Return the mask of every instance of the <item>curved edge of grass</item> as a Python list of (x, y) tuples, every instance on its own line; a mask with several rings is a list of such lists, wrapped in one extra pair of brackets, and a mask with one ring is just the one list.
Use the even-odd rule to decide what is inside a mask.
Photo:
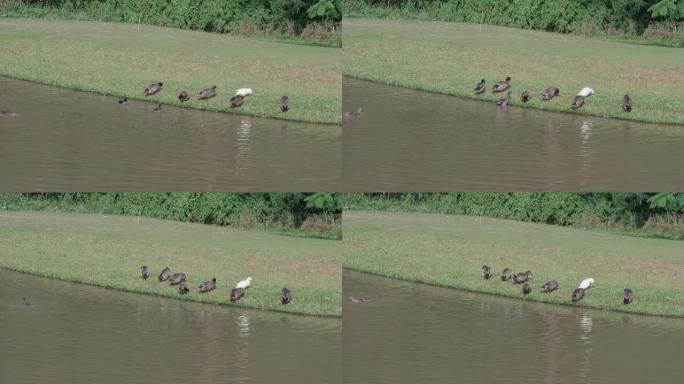
[[(652, 119), (644, 119), (637, 117), (632, 117), (628, 113), (620, 114), (608, 114), (592, 113), (582, 109), (578, 110), (571, 110), (569, 105), (564, 107), (558, 104), (543, 104), (543, 107), (527, 103), (523, 103), (512, 97), (509, 106), (516, 107), (576, 115), (582, 115), (621, 120), (642, 123), (664, 125), (675, 127), (684, 127), (684, 123), (663, 119), (664, 120)], [(461, 98), (490, 103), (495, 102), (500, 96), (495, 96), (485, 99), (480, 95), (475, 95), (465, 92), (446, 92), (438, 90), (434, 88), (415, 85), (411, 85), (402, 81), (391, 81), (372, 76), (366, 76), (351, 72), (344, 68), (342, 75), (355, 79), (408, 89)]]
[[(284, 310), (277, 307), (270, 308), (240, 303), (234, 304), (227, 299), (219, 301), (213, 300), (200, 300), (183, 295), (176, 292), (172, 293), (152, 292), (125, 286), (94, 281), (88, 281), (74, 277), (66, 276), (62, 276), (44, 271), (35, 271), (19, 268), (15, 268), (3, 265), (0, 265), (0, 269), (47, 278), (78, 284), (92, 286), (124, 292), (154, 296), (185, 301), (239, 308), (244, 309), (258, 310), (302, 316), (307, 316), (336, 319), (342, 318), (342, 313), (337, 314), (315, 313), (301, 312)], [(217, 297), (215, 296), (206, 296), (209, 297)]]
[(278, 114), (265, 114), (242, 112), (238, 109), (227, 106), (224, 108), (208, 108), (200, 106), (194, 106), (178, 102), (168, 102), (156, 100), (153, 102), (138, 95), (132, 95), (117, 93), (85, 86), (84, 87), (74, 86), (46, 81), (30, 75), (25, 76), (4, 72), (0, 66), (0, 77), (2, 77), (34, 83), (49, 86), (78, 91), (91, 93), (119, 98), (127, 98), (131, 101), (135, 101), (152, 104), (160, 104), (180, 108), (184, 108), (205, 111), (247, 116), (300, 123), (314, 124), (322, 126), (331, 126), (342, 127), (342, 114), (339, 119), (322, 121), (314, 118), (310, 119), (305, 119), (289, 118), (281, 112)]
[(343, 269), (366, 274), (403, 281), (417, 283), (437, 287), (481, 294), (489, 295), (511, 299), (534, 302), (550, 305), (558, 305), (570, 307), (581, 307), (591, 309), (647, 316), (674, 318), (680, 318), (684, 319), (684, 316), (673, 314), (660, 314), (637, 311), (629, 311), (592, 305), (589, 305), (581, 301), (577, 302), (555, 302), (527, 295), (521, 297), (502, 291), (489, 291), (476, 289), (462, 284), (443, 284), (433, 281), (428, 281), (421, 279), (405, 277), (399, 274), (385, 273), (376, 271), (368, 270), (350, 265), (345, 263)]

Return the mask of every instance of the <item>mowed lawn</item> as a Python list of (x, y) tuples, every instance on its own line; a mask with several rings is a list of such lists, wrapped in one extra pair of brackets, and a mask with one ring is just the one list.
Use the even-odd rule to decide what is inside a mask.
[[(93, 214), (76, 214), (21, 212), (0, 212), (0, 268), (121, 290), (202, 302), (312, 315), (341, 317), (341, 245), (338, 241), (280, 236), (206, 225), (142, 218)], [(156, 275), (167, 265), (173, 272), (185, 272), (192, 292), (183, 296), (167, 282), (159, 282)], [(253, 277), (253, 285), (238, 303), (232, 305), (229, 299), (230, 291), (236, 283), (247, 277)], [(218, 281), (216, 290), (203, 294), (196, 291), (199, 284), (215, 277)], [(287, 305), (280, 304), (280, 291), (287, 286), (295, 298)], [(138, 277), (138, 267), (146, 264), (153, 274), (146, 281)]]
[[(684, 242), (680, 241), (640, 238), (593, 232), (570, 228), (486, 218), (428, 214), (367, 212), (345, 211), (343, 215), (344, 267), (383, 276), (521, 299), (647, 314), (684, 317)], [(524, 297), (520, 285), (501, 281), (499, 277), (505, 267), (511, 267), (514, 273), (532, 270), (531, 284), (534, 292)], [(572, 292), (586, 277), (593, 277), (596, 283), (577, 304), (571, 301)], [(547, 281), (553, 279), (559, 283), (559, 290), (549, 294), (541, 293), (538, 288)], [(631, 305), (622, 305), (623, 290), (626, 286), (634, 290), (635, 298)], [(485, 264), (493, 268), (495, 276), (487, 281), (481, 277), (481, 267)]]
[[(513, 105), (642, 121), (684, 124), (684, 49), (630, 44), (566, 35), (485, 25), (420, 21), (352, 19), (346, 18), (343, 27), (344, 55), (344, 74), (358, 78), (423, 90), (466, 97), (473, 97), (491, 102), (504, 96), (491, 94), (491, 85), (511, 76)], [(586, 100), (584, 107), (577, 111), (571, 110), (570, 106), (576, 94), (585, 86), (593, 88), (596, 93)], [(549, 86), (560, 87), (560, 95), (549, 102), (541, 101), (540, 95)], [(621, 110), (622, 98), (627, 93), (633, 98), (634, 110), (628, 114)], [(472, 89), (483, 77), (489, 85), (485, 94), (474, 97)], [(534, 99), (526, 104), (519, 100), (523, 90), (531, 91)]]
[[(0, 19), (0, 75), (75, 89), (186, 107), (300, 121), (337, 124), (341, 122), (341, 49), (262, 41), (217, 34), (140, 25), (95, 22), (22, 19)], [(254, 92), (241, 108), (231, 109), (229, 100), (237, 88), (250, 87)], [(197, 92), (213, 85), (217, 85), (218, 97), (204, 101), (196, 100)], [(148, 84), (163, 82), (163, 90), (157, 95), (145, 98), (143, 91)], [(279, 108), (281, 95), (289, 96), (291, 110), (283, 114)], [(176, 98), (183, 89), (192, 94), (192, 100), (182, 104)]]

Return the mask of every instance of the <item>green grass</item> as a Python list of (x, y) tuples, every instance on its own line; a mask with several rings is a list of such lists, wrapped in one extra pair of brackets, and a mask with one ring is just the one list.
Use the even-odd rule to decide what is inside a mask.
[[(345, 211), (343, 215), (344, 268), (388, 277), (527, 300), (653, 315), (684, 317), (684, 285), (681, 278), (684, 274), (683, 243), (679, 241), (650, 239), (613, 235), (560, 227), (495, 219), (430, 214), (363, 212)], [(483, 264), (490, 265), (497, 275), (507, 266), (516, 272), (530, 270), (534, 273), (531, 282), (534, 292), (527, 296), (523, 296), (518, 285), (495, 278), (484, 280), (479, 273)], [(569, 297), (582, 279), (592, 277), (597, 281), (582, 301), (573, 304)], [(539, 293), (539, 286), (551, 279), (558, 280), (559, 290), (550, 294)], [(635, 301), (629, 305), (622, 305), (622, 292), (627, 286), (635, 292)]]
[[(341, 275), (340, 242), (327, 240), (296, 238), (243, 231), (204, 225), (151, 219), (120, 216), (18, 212), (0, 212), (0, 268), (8, 269), (53, 278), (133, 292), (164, 296), (185, 300), (310, 315), (341, 317)], [(175, 288), (157, 280), (156, 274), (167, 265), (175, 272), (185, 272), (193, 292), (181, 296)], [(254, 277), (253, 286), (237, 304), (230, 304), (229, 294), (235, 283), (249, 276)], [(213, 277), (217, 278), (217, 289), (207, 295), (196, 292), (197, 285)], [(281, 305), (279, 301), (280, 290), (285, 286), (291, 289), (295, 298), (289, 305)], [(137, 274), (138, 266), (148, 265), (154, 275), (143, 281)]]
[[(0, 75), (57, 86), (185, 107), (307, 122), (340, 124), (341, 120), (341, 49), (261, 41), (217, 34), (131, 24), (25, 19), (0, 19), (0, 45), (6, 54), (0, 55)], [(206, 101), (193, 100), (182, 104), (176, 98), (182, 89), (194, 96), (199, 90), (217, 84), (219, 96)], [(240, 109), (231, 109), (228, 101), (237, 88), (250, 87), (255, 91)], [(153, 82), (164, 82), (164, 91), (147, 99), (143, 93), (144, 87)], [(279, 109), (279, 98), (285, 94), (289, 96), (291, 111), (282, 114)]]
[[(482, 77), (488, 81), (490, 91), (492, 84), (508, 76), (512, 77), (513, 105), (550, 110), (660, 123), (684, 124), (684, 96), (680, 90), (684, 81), (684, 49), (628, 44), (583, 37), (484, 25), (436, 22), (358, 19), (345, 19), (343, 27), (344, 55), (344, 74), (353, 77), (427, 91), (485, 100), (491, 102), (503, 96), (489, 92), (480, 96), (472, 96), (472, 88)], [(578, 112), (569, 109), (575, 95), (584, 86), (591, 86), (596, 92)], [(560, 87), (560, 96), (548, 102), (541, 102), (540, 94), (551, 85)], [(621, 110), (622, 96), (629, 93), (634, 102), (634, 110), (628, 114)], [(524, 89), (533, 93), (534, 99), (526, 104), (521, 102), (519, 96)]]

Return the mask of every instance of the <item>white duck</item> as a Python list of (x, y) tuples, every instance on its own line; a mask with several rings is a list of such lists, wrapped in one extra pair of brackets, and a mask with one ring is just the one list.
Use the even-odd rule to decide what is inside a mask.
[(580, 90), (580, 91), (577, 95), (577, 96), (588, 97), (594, 94), (594, 90), (593, 89), (588, 87), (585, 87)]
[(251, 286), (252, 278), (253, 277), (249, 277), (237, 283), (236, 288), (246, 289), (250, 287)]
[(582, 281), (578, 288), (584, 289), (585, 290), (592, 286), (594, 283), (594, 279), (592, 278), (587, 278), (583, 280)]
[(251, 88), (241, 88), (237, 90), (235, 96), (239, 96), (244, 97), (251, 95), (253, 93)]

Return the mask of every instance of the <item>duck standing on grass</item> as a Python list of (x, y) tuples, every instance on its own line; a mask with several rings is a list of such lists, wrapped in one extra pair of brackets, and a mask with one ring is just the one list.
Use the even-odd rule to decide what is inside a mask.
[(149, 85), (144, 91), (145, 96), (151, 96), (161, 91), (163, 86), (163, 85), (162, 81), (158, 83), (154, 83)]
[(281, 112), (287, 112), (289, 109), (289, 97), (285, 95), (280, 98), (280, 108)]
[(627, 94), (625, 94), (623, 98), (622, 108), (624, 112), (631, 112), (632, 110), (632, 101), (631, 97)]
[(198, 93), (198, 97), (200, 100), (204, 100), (209, 99), (216, 96), (217, 92), (216, 91), (217, 86), (213, 85), (212, 87), (207, 88), (203, 90)]
[(505, 268), (502, 273), (501, 277), (501, 281), (507, 281), (511, 279), (512, 277), (512, 272), (511, 268)]
[(485, 265), (483, 265), (481, 270), (481, 274), (484, 279), (489, 279), (491, 276), (491, 269), (489, 266)]
[(178, 286), (178, 290), (180, 294), (187, 294), (190, 290), (188, 286), (185, 282), (183, 282)]
[(623, 292), (623, 304), (626, 305), (632, 303), (634, 296), (633, 292), (631, 289), (627, 288), (625, 288)]
[(522, 287), (522, 291), (524, 295), (530, 294), (532, 290), (530, 285), (528, 284), (530, 283), (524, 283)]
[(586, 279), (582, 280), (578, 288), (584, 289), (585, 290), (591, 287), (594, 283), (594, 279), (592, 278), (584, 278)]
[(584, 104), (585, 98), (586, 98), (594, 94), (594, 90), (588, 87), (583, 87), (580, 91), (576, 96), (571, 106), (572, 109), (577, 109), (581, 108)]
[(186, 275), (183, 273), (175, 273), (170, 279), (170, 285), (176, 285), (181, 283), (185, 281), (186, 279)]
[(216, 288), (216, 278), (212, 278), (212, 280), (211, 281), (207, 281), (201, 284), (198, 288), (199, 288), (199, 292), (204, 293), (210, 292)]
[(147, 279), (149, 276), (150, 272), (148, 267), (144, 265), (139, 268), (139, 276), (143, 279)]
[(158, 277), (159, 281), (164, 281), (168, 280), (171, 276), (171, 271), (169, 267), (167, 266), (161, 271)]
[(281, 304), (285, 305), (286, 304), (290, 303), (292, 299), (292, 295), (291, 291), (287, 288), (286, 287), (282, 289), (281, 294)]
[(573, 302), (575, 302), (580, 300), (584, 297), (585, 293), (586, 290), (582, 288), (579, 288), (575, 289), (571, 297)]
[(240, 288), (234, 288), (231, 290), (230, 299), (231, 302), (235, 302), (241, 299), (244, 295), (244, 289)]
[(495, 93), (506, 91), (510, 86), (511, 77), (506, 77), (506, 79), (495, 84), (492, 88), (492, 92)]
[(183, 90), (178, 96), (178, 98), (181, 103), (184, 102), (188, 101), (190, 98), (190, 96), (187, 91)]
[(521, 99), (523, 102), (527, 102), (531, 100), (531, 96), (530, 92), (526, 91), (523, 91), (521, 94)]
[(249, 277), (245, 279), (241, 281), (240, 281), (236, 284), (236, 288), (244, 289), (245, 290), (251, 287), (252, 279), (252, 277)]
[(532, 274), (532, 272), (528, 270), (529, 271), (517, 273), (513, 275), (513, 279), (514, 283), (523, 283), (527, 281), (528, 281)]
[(543, 94), (542, 95), (542, 100), (547, 101), (551, 100), (554, 97), (559, 95), (559, 88), (558, 88), (554, 86), (547, 88)]
[(231, 108), (238, 108), (242, 106), (244, 102), (244, 97), (242, 96), (234, 96), (230, 98)]
[(547, 282), (541, 286), (541, 292), (548, 293), (550, 293), (557, 289), (558, 289), (558, 283), (554, 280), (547, 281)]
[(241, 88), (237, 90), (236, 91), (235, 96), (240, 96), (244, 98), (245, 97), (252, 95), (253, 92), (251, 88)]
[(497, 106), (503, 107), (507, 107), (509, 105), (511, 97), (511, 93), (509, 90), (506, 97), (500, 99), (496, 102)]
[(478, 95), (486, 91), (486, 86), (485, 79), (482, 79), (473, 89), (474, 94)]

